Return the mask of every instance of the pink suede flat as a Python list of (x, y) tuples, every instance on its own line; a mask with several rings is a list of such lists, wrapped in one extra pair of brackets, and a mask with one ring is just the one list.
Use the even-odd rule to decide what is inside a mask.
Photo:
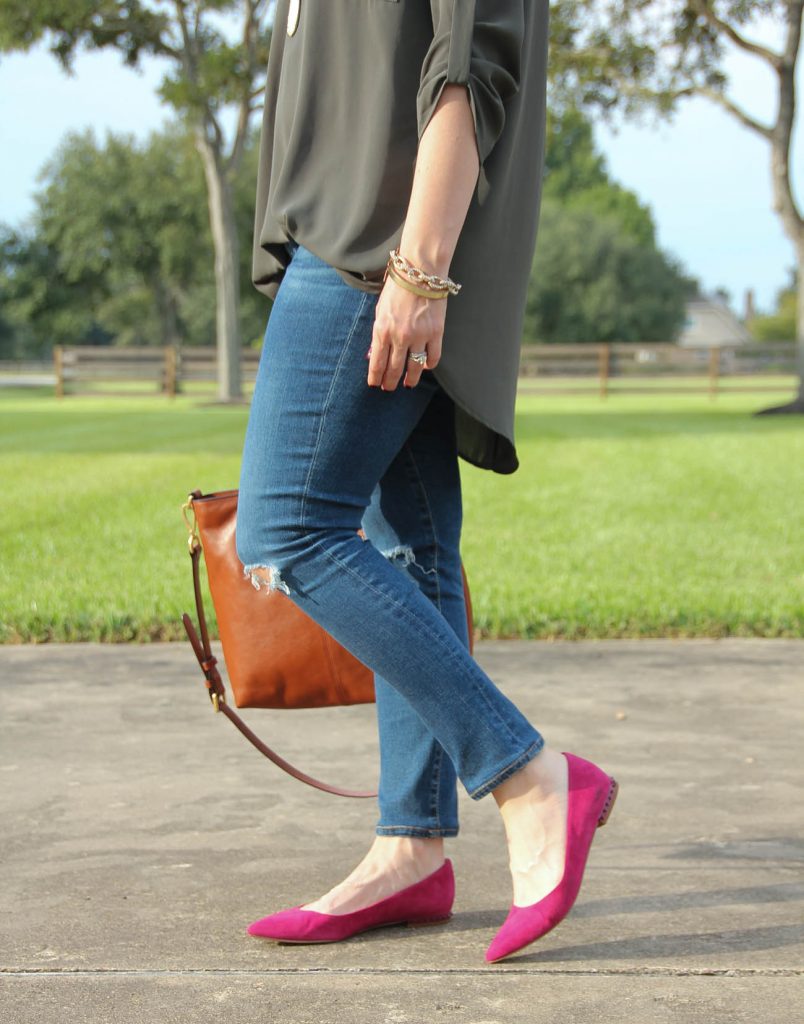
[(486, 952), (486, 962), (496, 962), (522, 949), (554, 928), (569, 912), (579, 892), (588, 855), (597, 827), (604, 825), (610, 813), (618, 791), (617, 782), (591, 762), (572, 754), (564, 752), (568, 765), (568, 784), (567, 839), (564, 870), (561, 880), (556, 887), (537, 903), (524, 907), (511, 904), (508, 916)]
[(310, 944), (338, 942), (370, 929), (399, 924), (418, 925), (438, 923), (450, 919), (454, 899), (455, 885), (452, 863), (448, 858), (441, 867), (421, 881), (361, 910), (341, 915), (331, 915), (305, 910), (300, 906), (275, 913), (254, 922), (247, 929), (249, 934), (283, 943)]

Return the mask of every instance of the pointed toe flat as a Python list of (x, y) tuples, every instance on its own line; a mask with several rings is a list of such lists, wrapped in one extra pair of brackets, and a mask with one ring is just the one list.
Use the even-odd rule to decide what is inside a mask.
[(523, 907), (512, 904), (505, 922), (486, 951), (485, 961), (492, 963), (504, 959), (535, 941), (558, 925), (571, 909), (579, 892), (588, 855), (597, 828), (605, 824), (611, 812), (618, 790), (617, 782), (593, 763), (570, 753), (563, 752), (568, 764), (568, 796), (566, 849), (563, 875), (557, 886), (536, 903)]
[(303, 944), (331, 943), (341, 941), (367, 930), (397, 924), (420, 925), (441, 923), (451, 917), (455, 888), (453, 866), (448, 858), (439, 869), (420, 881), (363, 909), (346, 914), (332, 915), (306, 910), (300, 906), (281, 911), (255, 921), (247, 929), (248, 934), (282, 943)]

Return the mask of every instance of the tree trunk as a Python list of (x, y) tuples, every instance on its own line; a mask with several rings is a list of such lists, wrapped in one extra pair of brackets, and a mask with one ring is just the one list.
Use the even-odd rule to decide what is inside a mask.
[(171, 345), (179, 347), (182, 341), (179, 323), (179, 316), (176, 298), (170, 284), (166, 284), (161, 276), (152, 274), (149, 284), (155, 296), (161, 325), (161, 339), (163, 345)]
[(215, 257), (216, 305), (216, 335), (218, 374), (218, 399), (223, 402), (239, 401), (242, 397), (241, 380), (241, 351), (239, 313), (239, 295), (240, 291), (238, 235), (231, 186), (224, 169), (222, 157), (201, 129), (196, 135), (196, 144), (203, 163), (207, 188), (209, 214)]
[(796, 321), (796, 337), (797, 371), (799, 375), (799, 389), (797, 403), (804, 412), (804, 229), (799, 234), (796, 248), (797, 256), (797, 298)]
[(801, 230), (795, 244), (797, 259), (797, 296), (796, 319), (796, 372), (798, 376), (798, 394), (791, 402), (757, 411), (756, 415), (804, 414), (804, 230)]
[(782, 53), (775, 55), (774, 67), (778, 81), (778, 106), (775, 126), (765, 132), (771, 147), (771, 175), (774, 209), (781, 219), (784, 231), (793, 244), (797, 263), (796, 358), (796, 372), (798, 376), (797, 397), (790, 403), (763, 410), (758, 414), (804, 414), (804, 221), (797, 207), (790, 177), (791, 145), (796, 113), (796, 70), (801, 35), (802, 3), (798, 0), (787, 5), (787, 37)]

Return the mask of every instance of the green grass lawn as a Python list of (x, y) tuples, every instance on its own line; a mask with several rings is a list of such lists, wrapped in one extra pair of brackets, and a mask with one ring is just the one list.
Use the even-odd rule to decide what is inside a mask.
[[(753, 417), (749, 413), (786, 396), (727, 394), (711, 403), (705, 395), (616, 395), (602, 402), (595, 396), (534, 396), (523, 392), (518, 403), (519, 472), (507, 477), (462, 464), (465, 511), (463, 555), (472, 591), (476, 624), (484, 635), (552, 638), (666, 636), (801, 636), (804, 616), (804, 424), (801, 418)], [(48, 393), (2, 391), (0, 395), (0, 471), (3, 483), (3, 529), (0, 538), (0, 637), (3, 641), (183, 639), (180, 613), (192, 607), (191, 578), (180, 506), (191, 488), (208, 491), (237, 486), (247, 408), (199, 404), (197, 398), (74, 398), (59, 402)]]

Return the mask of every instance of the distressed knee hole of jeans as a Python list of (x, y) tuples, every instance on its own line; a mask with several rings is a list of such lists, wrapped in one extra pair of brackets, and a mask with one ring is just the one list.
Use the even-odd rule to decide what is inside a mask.
[(437, 568), (426, 569), (416, 560), (412, 547), (405, 545), (399, 545), (390, 549), (382, 551), (382, 554), (394, 565), (405, 571), (410, 564), (415, 565), (423, 574), (437, 574)]
[(280, 570), (273, 565), (244, 565), (243, 575), (248, 578), (255, 589), (260, 590), (263, 586), (267, 591), (280, 590), (290, 596), (290, 589), (281, 576)]

